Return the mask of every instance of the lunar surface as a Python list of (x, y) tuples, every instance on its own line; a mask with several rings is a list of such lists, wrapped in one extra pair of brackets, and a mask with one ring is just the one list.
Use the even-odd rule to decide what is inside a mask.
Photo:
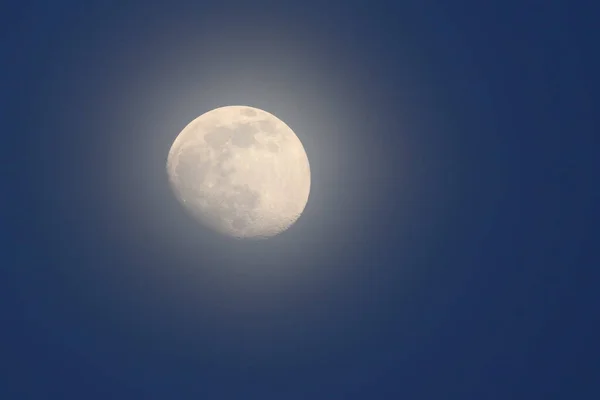
[(228, 106), (215, 109), (200, 116), (187, 125), (175, 140), (168, 155), (167, 170), (171, 186), (178, 199), (191, 214), (207, 226), (225, 235), (240, 238), (264, 238), (276, 235), (286, 230), (299, 218), (305, 207), (309, 197), (311, 178), (309, 163), (304, 147), (296, 135), (285, 123), (266, 111), (246, 106)]

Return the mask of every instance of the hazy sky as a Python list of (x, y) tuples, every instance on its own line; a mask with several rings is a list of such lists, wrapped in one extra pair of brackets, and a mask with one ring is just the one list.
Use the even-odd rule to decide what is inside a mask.
[[(119, 3), (60, 1), (8, 2), (0, 13), (0, 99), (4, 180), (0, 293), (0, 399), (539, 399), (598, 398), (600, 371), (598, 269), (598, 136), (594, 101), (597, 70), (594, 11), (566, 1), (465, 1), (287, 2), (123, 1)], [(241, 103), (267, 110), (285, 121), (303, 142), (312, 170), (311, 194), (303, 216), (284, 234), (260, 243), (237, 242), (206, 230), (189, 217), (170, 191), (165, 166), (169, 146), (188, 122), (212, 108)]]

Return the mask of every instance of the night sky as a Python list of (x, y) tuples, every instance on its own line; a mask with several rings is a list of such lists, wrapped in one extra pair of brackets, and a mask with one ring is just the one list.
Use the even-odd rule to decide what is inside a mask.
[[(376, 1), (364, 2), (45, 1), (3, 2), (0, 11), (0, 105), (3, 177), (0, 270), (0, 399), (324, 399), (600, 399), (599, 183), (597, 106), (593, 106), (598, 80), (597, 10), (583, 1)], [(191, 120), (215, 107), (243, 104), (265, 109), (285, 121), (301, 139), (311, 164), (312, 190), (304, 214), (287, 232), (266, 241), (240, 241), (218, 235), (197, 223), (180, 205), (169, 187), (164, 163), (173, 140)]]

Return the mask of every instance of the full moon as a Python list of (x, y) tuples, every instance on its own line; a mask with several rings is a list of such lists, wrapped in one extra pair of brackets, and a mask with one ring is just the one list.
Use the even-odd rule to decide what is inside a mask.
[(264, 238), (274, 236), (288, 229), (302, 214), (309, 197), (311, 177), (308, 159), (302, 143), (290, 127), (273, 115), (261, 109), (245, 106), (228, 106), (215, 109), (200, 116), (187, 125), (174, 141), (168, 154), (167, 168), (170, 184), (177, 198), (192, 215), (208, 227), (222, 234), (237, 238)]

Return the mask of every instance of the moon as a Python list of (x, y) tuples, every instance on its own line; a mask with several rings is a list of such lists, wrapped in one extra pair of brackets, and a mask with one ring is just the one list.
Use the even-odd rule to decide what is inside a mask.
[(200, 222), (219, 233), (236, 238), (266, 238), (274, 236), (286, 230), (295, 223), (305, 209), (310, 192), (311, 176), (308, 158), (302, 143), (289, 126), (273, 115), (263, 110), (247, 106), (227, 106), (214, 109), (201, 115), (188, 124), (175, 139), (168, 154), (167, 169), (170, 185), (179, 201)]

